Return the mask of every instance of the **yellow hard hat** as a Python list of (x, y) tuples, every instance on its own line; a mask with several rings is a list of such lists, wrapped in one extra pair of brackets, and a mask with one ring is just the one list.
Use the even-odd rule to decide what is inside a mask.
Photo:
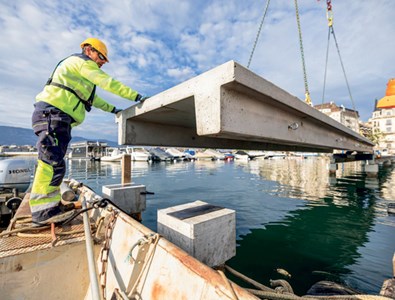
[(108, 58), (108, 54), (106, 45), (100, 40), (96, 38), (88, 38), (82, 42), (80, 46), (81, 46), (82, 49), (84, 46), (84, 45), (88, 44), (90, 45), (101, 53), (105, 57), (107, 62), (109, 62)]

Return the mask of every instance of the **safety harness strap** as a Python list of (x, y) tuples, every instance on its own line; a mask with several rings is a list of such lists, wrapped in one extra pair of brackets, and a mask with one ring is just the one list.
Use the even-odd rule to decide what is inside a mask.
[(74, 54), (68, 57), (67, 57), (59, 62), (56, 66), (49, 79), (47, 80), (46, 85), (51, 85), (66, 90), (76, 96), (79, 100), (75, 107), (73, 109), (74, 112), (80, 104), (81, 102), (85, 107), (86, 112), (90, 112), (92, 107), (96, 89), (96, 85), (95, 84), (90, 95), (88, 99), (87, 100), (83, 99), (78, 95), (76, 91), (69, 87), (65, 85), (55, 82), (53, 82), (53, 76), (56, 70), (61, 63), (68, 58), (72, 56), (76, 56), (80, 57), (84, 59), (84, 57), (80, 54)]

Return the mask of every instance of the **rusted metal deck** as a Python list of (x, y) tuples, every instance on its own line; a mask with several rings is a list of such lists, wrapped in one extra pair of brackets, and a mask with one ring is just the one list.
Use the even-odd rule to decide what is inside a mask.
[(31, 213), (29, 203), (29, 194), (26, 195), (13, 219), (10, 224), (8, 230), (22, 230), (19, 233), (3, 237), (0, 241), (0, 258), (15, 255), (31, 252), (36, 250), (52, 248), (54, 245), (59, 246), (79, 242), (85, 240), (82, 219), (79, 217), (68, 225), (66, 226), (55, 226), (55, 235), (57, 239), (54, 241), (51, 235), (51, 231), (49, 226), (43, 227), (32, 228), (31, 217)]

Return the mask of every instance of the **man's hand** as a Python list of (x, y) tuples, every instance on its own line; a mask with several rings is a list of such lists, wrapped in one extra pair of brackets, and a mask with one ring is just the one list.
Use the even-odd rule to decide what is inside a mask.
[(135, 101), (141, 103), (145, 101), (145, 100), (149, 98), (149, 96), (145, 96), (145, 95), (138, 94)]
[(122, 111), (122, 109), (117, 109), (115, 106), (111, 112), (112, 113), (116, 114)]

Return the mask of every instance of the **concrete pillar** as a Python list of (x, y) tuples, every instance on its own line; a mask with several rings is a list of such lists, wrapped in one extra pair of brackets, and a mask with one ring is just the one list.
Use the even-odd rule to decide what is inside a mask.
[(337, 164), (329, 164), (328, 169), (329, 169), (329, 173), (331, 176), (335, 176), (336, 174), (337, 168), (338, 168)]
[(374, 164), (366, 164), (364, 170), (365, 168), (365, 172), (366, 172), (368, 177), (373, 177), (377, 176), (379, 168), (378, 164), (372, 163)]
[(158, 233), (200, 261), (207, 265), (212, 267), (221, 265), (231, 258), (236, 255), (236, 228), (235, 211), (225, 208), (216, 206), (200, 201), (180, 205), (164, 209), (158, 210), (158, 220), (157, 229)]
[(142, 214), (140, 213), (146, 209), (146, 196), (145, 194), (146, 190), (146, 186), (133, 183), (127, 184), (120, 184), (106, 185), (102, 187), (102, 193), (128, 214), (132, 215), (137, 213)]
[(338, 165), (336, 164), (334, 159), (332, 159), (334, 158), (330, 159), (330, 163), (328, 165), (329, 176), (336, 176), (336, 172), (338, 168)]
[(374, 189), (378, 189), (379, 187), (379, 182), (377, 177), (375, 176), (373, 177), (369, 177), (365, 179), (365, 187), (373, 190)]
[(328, 184), (331, 186), (335, 186), (337, 183), (337, 179), (335, 175), (334, 177), (335, 173), (334, 173), (333, 177), (332, 175), (328, 176)]

